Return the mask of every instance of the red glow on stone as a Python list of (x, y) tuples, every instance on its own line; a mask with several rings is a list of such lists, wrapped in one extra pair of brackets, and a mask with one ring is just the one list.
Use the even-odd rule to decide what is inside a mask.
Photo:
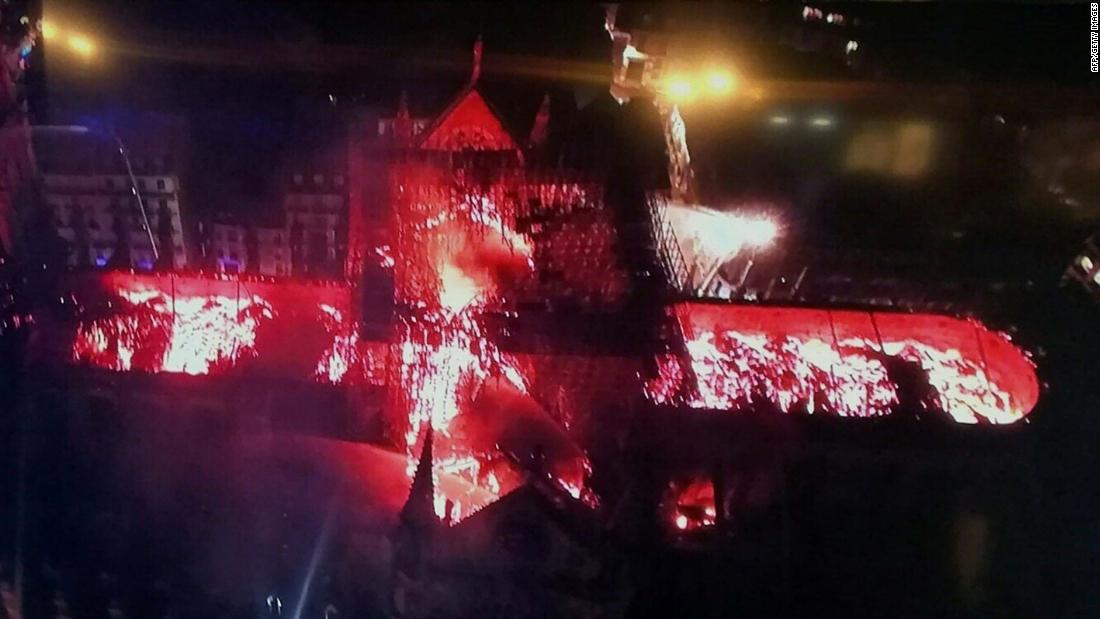
[(439, 123), (428, 129), (420, 147), (429, 150), (457, 151), (466, 150), (493, 151), (512, 151), (518, 148), (513, 139), (476, 89), (469, 89), (442, 114)]

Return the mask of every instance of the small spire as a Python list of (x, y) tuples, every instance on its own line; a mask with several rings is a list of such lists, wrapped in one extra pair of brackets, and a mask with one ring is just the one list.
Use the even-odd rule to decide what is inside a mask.
[(401, 512), (401, 519), (408, 524), (417, 525), (423, 525), (432, 523), (438, 520), (435, 514), (434, 502), (433, 455), (433, 429), (427, 423), (420, 455), (411, 485), (408, 498)]
[(397, 144), (404, 146), (409, 144), (412, 139), (412, 123), (408, 107), (407, 92), (402, 90), (398, 109), (394, 119), (394, 128), (393, 126), (394, 139)]
[(471, 78), (471, 84), (476, 84), (480, 76), (483, 50), (483, 44), (480, 32), (474, 44), (473, 51), (473, 64)]
[(550, 96), (546, 93), (537, 112), (529, 137), (529, 146), (534, 147), (541, 146), (547, 138), (548, 126), (550, 115)]
[(399, 105), (396, 116), (398, 118), (409, 118), (410, 116), (408, 105), (408, 96), (407, 91), (403, 89), (400, 94)]

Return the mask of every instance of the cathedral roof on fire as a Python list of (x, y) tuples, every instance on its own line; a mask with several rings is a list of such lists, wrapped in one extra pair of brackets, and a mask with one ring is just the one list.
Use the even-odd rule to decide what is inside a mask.
[(480, 37), (474, 45), (472, 71), (467, 84), (421, 135), (418, 144), (422, 149), (451, 151), (460, 150), (499, 151), (515, 150), (519, 148), (519, 141), (506, 129), (500, 113), (483, 97), (478, 88), (481, 69), (482, 43)]

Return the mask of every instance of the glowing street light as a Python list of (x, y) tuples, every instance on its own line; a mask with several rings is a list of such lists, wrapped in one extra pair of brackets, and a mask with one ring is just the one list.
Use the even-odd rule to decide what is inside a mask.
[(67, 37), (67, 42), (70, 49), (77, 54), (83, 57), (88, 58), (94, 55), (96, 51), (96, 45), (91, 39), (84, 35), (80, 34), (72, 34)]
[(736, 81), (733, 75), (729, 72), (724, 70), (717, 69), (709, 72), (706, 76), (706, 84), (711, 93), (719, 95), (728, 95), (733, 91), (736, 85)]
[(775, 222), (766, 218), (760, 218), (741, 222), (743, 238), (745, 243), (751, 247), (760, 248), (766, 247), (772, 244), (778, 236), (778, 228)]
[(57, 36), (58, 32), (56, 25), (49, 21), (43, 20), (40, 25), (42, 36), (47, 39), (53, 38)]
[(686, 76), (678, 75), (669, 78), (666, 83), (666, 90), (669, 97), (675, 100), (682, 101), (692, 98), (694, 94), (694, 87), (691, 81)]
[(751, 255), (738, 287), (744, 286), (744, 281), (755, 260), (756, 253), (773, 245), (780, 234), (780, 229), (776, 222), (765, 216), (747, 216), (735, 213), (713, 213), (713, 218), (708, 226), (700, 232), (700, 240), (710, 253), (714, 255), (714, 259), (705, 273), (696, 289), (703, 294), (709, 288), (723, 265), (738, 255), (744, 249), (751, 249)]

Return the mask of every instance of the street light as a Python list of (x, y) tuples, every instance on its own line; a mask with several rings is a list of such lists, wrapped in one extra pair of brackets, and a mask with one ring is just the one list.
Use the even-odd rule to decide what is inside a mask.
[(677, 101), (685, 101), (691, 99), (694, 94), (694, 87), (690, 79), (683, 75), (675, 75), (668, 78), (665, 85), (665, 89), (670, 99)]
[(706, 83), (711, 93), (718, 95), (727, 95), (732, 93), (736, 86), (736, 81), (734, 77), (730, 72), (723, 69), (713, 69), (706, 74)]
[(70, 51), (79, 56), (86, 59), (90, 58), (97, 53), (98, 47), (94, 39), (80, 32), (63, 29), (53, 22), (48, 20), (43, 20), (38, 24), (43, 39), (50, 40), (63, 41)]
[(53, 38), (57, 36), (58, 32), (56, 25), (49, 21), (43, 20), (40, 25), (42, 36), (47, 39)]
[(69, 48), (78, 55), (88, 59), (95, 54), (96, 50), (95, 43), (88, 37), (78, 33), (68, 35), (67, 41)]
[(703, 243), (718, 254), (702, 279), (696, 290), (703, 292), (709, 288), (722, 266), (740, 253), (743, 248), (750, 248), (752, 252), (738, 287), (743, 286), (748, 274), (754, 264), (757, 252), (772, 245), (779, 235), (779, 227), (774, 221), (766, 217), (747, 217), (737, 214), (714, 213), (715, 217), (722, 218), (701, 231)]

